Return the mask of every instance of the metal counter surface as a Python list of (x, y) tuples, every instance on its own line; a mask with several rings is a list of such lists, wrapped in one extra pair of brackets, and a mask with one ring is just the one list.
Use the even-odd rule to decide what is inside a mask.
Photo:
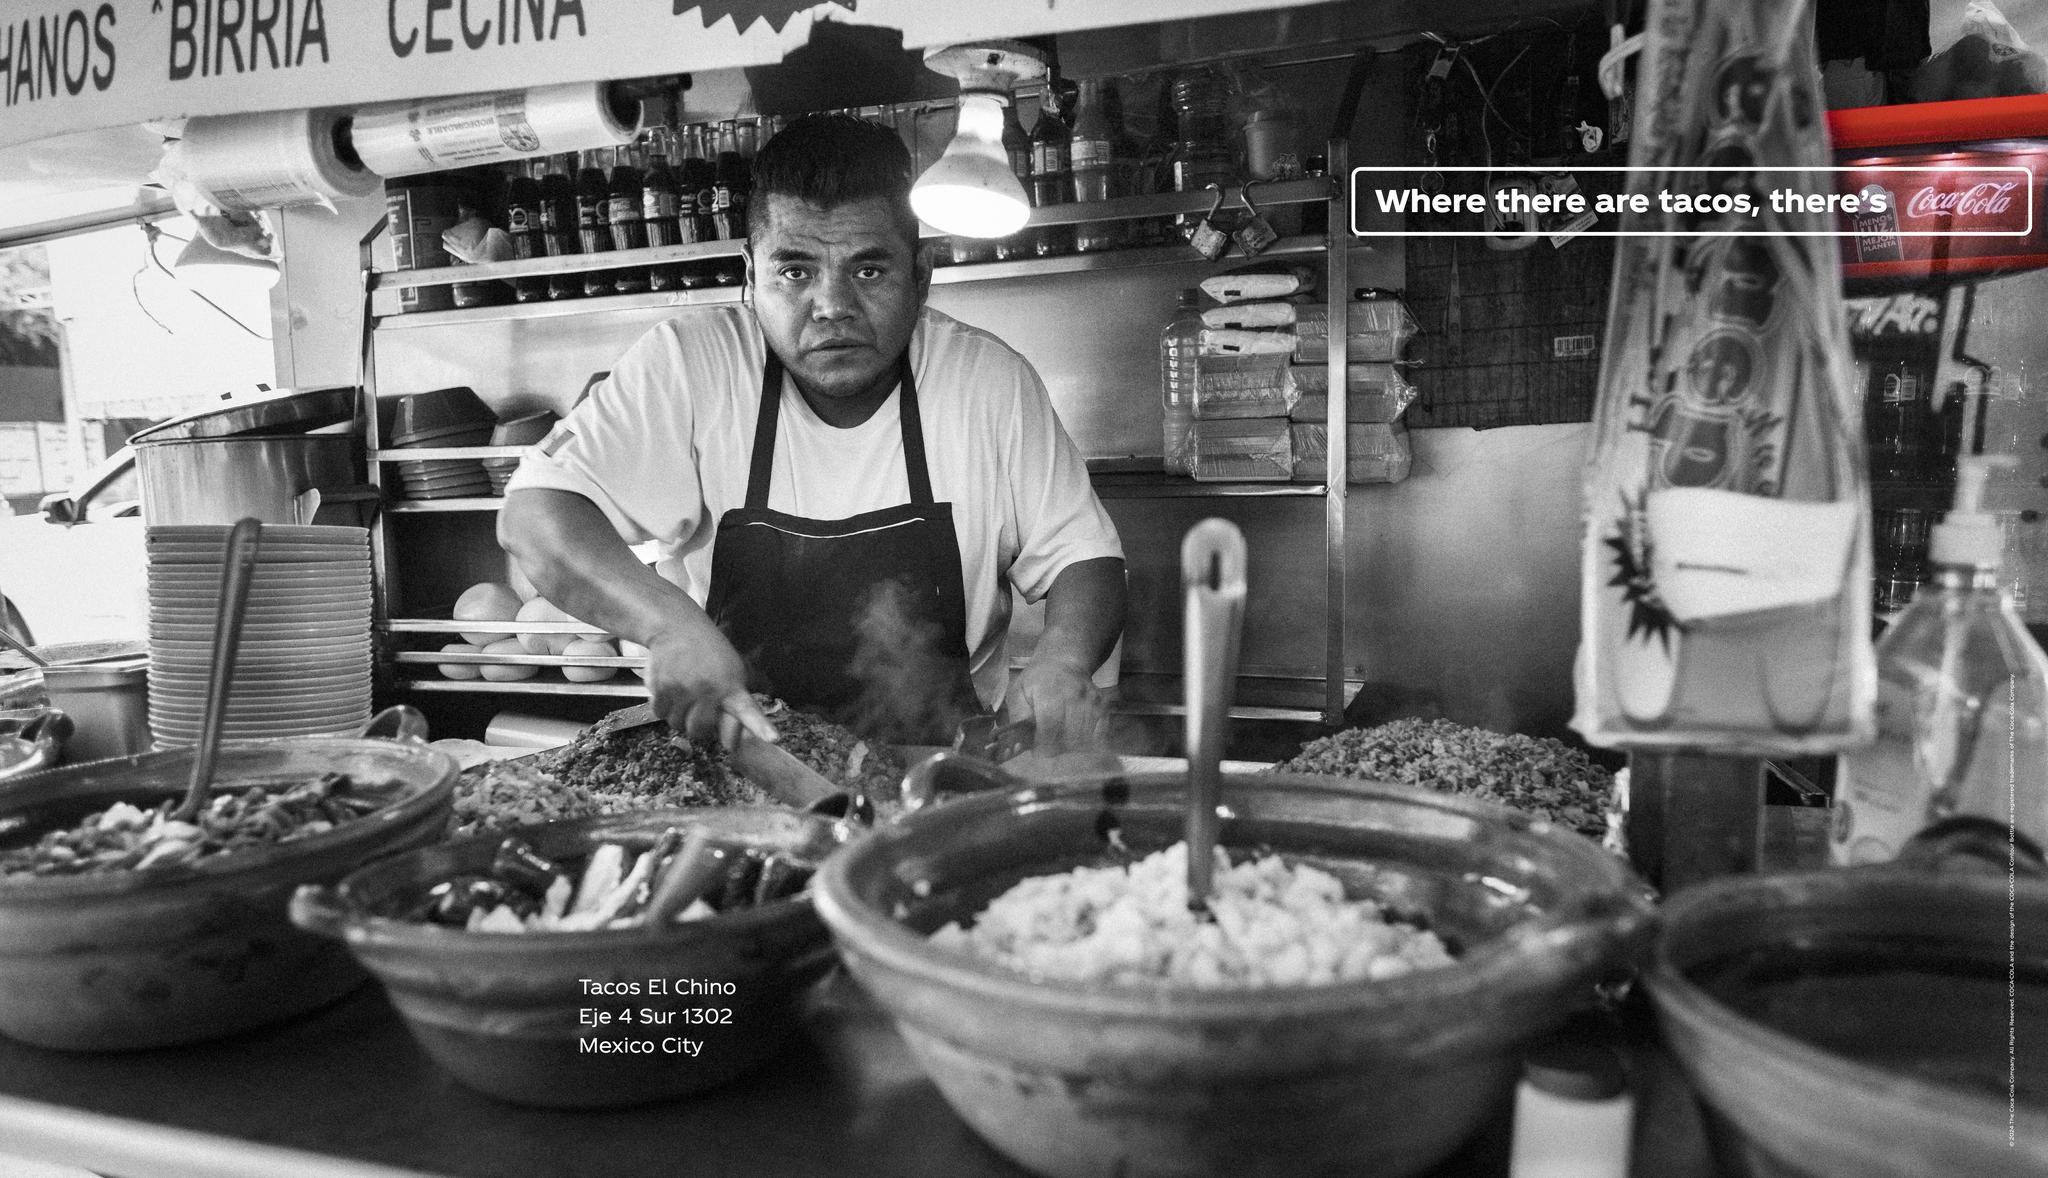
[[(326, 1011), (285, 1026), (210, 1044), (114, 1055), (81, 1055), (47, 1051), (0, 1039), (0, 1150), (129, 1178), (616, 1178), (650, 1175), (900, 1176), (904, 1178), (1022, 1178), (1024, 1173), (984, 1144), (952, 1113), (878, 1009), (837, 971), (809, 995), (806, 1035), (764, 1070), (725, 1089), (679, 1101), (619, 1111), (559, 1112), (506, 1105), (463, 1089), (420, 1052), (376, 986), (366, 986)], [(1711, 1178), (1690, 1097), (1664, 1059), (1652, 1058), (1644, 1076), (1634, 1173), (1645, 1178)], [(1433, 1173), (1432, 1178), (1493, 1178), (1506, 1175), (1506, 1118)]]

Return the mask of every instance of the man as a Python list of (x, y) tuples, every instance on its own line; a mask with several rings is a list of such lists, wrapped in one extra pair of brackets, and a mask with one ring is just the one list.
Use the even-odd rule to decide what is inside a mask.
[[(649, 648), (648, 688), (655, 711), (692, 738), (735, 743), (742, 728), (771, 741), (776, 733), (748, 692), (755, 687), (892, 740), (942, 743), (962, 715), (1002, 704), (1008, 716), (1034, 718), (1041, 751), (1087, 743), (1101, 714), (1091, 677), (1120, 636), (1126, 591), (1120, 542), (1030, 365), (995, 337), (924, 306), (931, 272), (908, 201), (910, 158), (895, 133), (847, 116), (805, 116), (778, 133), (755, 160), (745, 307), (695, 311), (654, 328), (520, 466), (500, 515), (499, 538), (543, 595), (577, 618)], [(1045, 632), (1004, 701), (1010, 585), (1046, 605)], [(660, 574), (635, 560), (627, 541), (661, 541)]]

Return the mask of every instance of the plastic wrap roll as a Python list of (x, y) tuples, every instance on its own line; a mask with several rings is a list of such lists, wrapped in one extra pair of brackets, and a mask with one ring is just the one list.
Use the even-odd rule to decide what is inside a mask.
[(614, 100), (612, 86), (603, 81), (381, 104), (358, 110), (350, 132), (353, 149), (368, 169), (382, 176), (400, 176), (630, 143), (638, 131), (639, 105), (629, 100)]
[(339, 131), (341, 111), (302, 109), (189, 119), (182, 138), (167, 156), (185, 181), (223, 210), (244, 210), (312, 204), (331, 205), (334, 200), (367, 196), (379, 190), (379, 180), (354, 159), (344, 159), (345, 145)]

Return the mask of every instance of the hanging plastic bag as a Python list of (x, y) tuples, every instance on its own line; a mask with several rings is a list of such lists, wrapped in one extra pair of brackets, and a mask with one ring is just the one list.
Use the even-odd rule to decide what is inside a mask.
[[(1631, 173), (1632, 191), (1649, 193), (1651, 213), (1624, 218), (1624, 229), (1686, 234), (1619, 238), (1586, 495), (1582, 564), (1582, 632), (1574, 725), (1596, 746), (1685, 748), (1764, 755), (1831, 751), (1869, 739), (1875, 682), (1871, 647), (1867, 493), (1861, 466), (1860, 398), (1853, 383), (1835, 239), (1786, 234), (1833, 228), (1825, 215), (1775, 213), (1768, 191), (1830, 192), (1808, 4), (1773, 0), (1653, 0), (1631, 164), (1661, 170)], [(1659, 191), (1747, 194), (1758, 215), (1662, 213)], [(1765, 166), (1812, 168), (1806, 172), (1742, 171)], [(1712, 173), (1676, 171), (1693, 165), (1736, 169)]]

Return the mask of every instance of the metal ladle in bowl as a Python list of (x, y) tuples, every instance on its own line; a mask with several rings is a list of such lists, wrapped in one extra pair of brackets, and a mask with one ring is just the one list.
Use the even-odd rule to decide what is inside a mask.
[(1186, 694), (1185, 743), (1189, 765), (1186, 822), (1189, 909), (1206, 915), (1213, 884), (1214, 854), (1219, 835), (1220, 766), (1238, 664), (1246, 591), (1247, 557), (1244, 536), (1236, 525), (1213, 517), (1197, 524), (1184, 538), (1181, 555), (1184, 596), (1184, 677)]
[(260, 547), (262, 525), (256, 518), (245, 518), (234, 524), (227, 537), (214, 645), (201, 731), (186, 795), (171, 818), (190, 823), (206, 808), (210, 793), (213, 769), (225, 723), (247, 600)]

